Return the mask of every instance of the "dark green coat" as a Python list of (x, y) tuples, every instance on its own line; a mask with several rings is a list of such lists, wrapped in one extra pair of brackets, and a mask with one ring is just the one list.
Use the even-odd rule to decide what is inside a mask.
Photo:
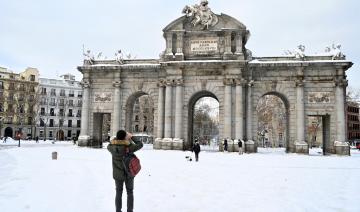
[(126, 148), (127, 147), (129, 148), (129, 152), (135, 152), (143, 147), (143, 143), (140, 141), (126, 141), (114, 140), (108, 145), (107, 149), (112, 155), (113, 179), (118, 180), (125, 180), (127, 176), (126, 175), (124, 168), (123, 162), (123, 158), (125, 154)]

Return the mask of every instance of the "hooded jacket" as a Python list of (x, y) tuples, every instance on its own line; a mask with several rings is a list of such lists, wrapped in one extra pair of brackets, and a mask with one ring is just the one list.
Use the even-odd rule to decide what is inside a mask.
[(143, 143), (139, 140), (137, 141), (119, 140), (113, 139), (107, 148), (108, 150), (112, 155), (113, 179), (118, 180), (125, 180), (127, 177), (125, 170), (124, 171), (123, 159), (126, 153), (126, 148), (127, 146), (129, 148), (129, 152), (135, 152), (143, 147)]

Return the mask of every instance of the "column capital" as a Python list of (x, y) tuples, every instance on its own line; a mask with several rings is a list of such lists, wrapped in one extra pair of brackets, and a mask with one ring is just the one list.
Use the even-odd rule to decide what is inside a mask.
[(81, 87), (82, 85), (82, 88), (86, 89), (84, 88), (90, 88), (91, 87), (91, 83), (90, 80), (86, 79), (83, 79), (80, 83)]
[(184, 84), (184, 80), (182, 79), (176, 79), (175, 81), (175, 85), (178, 86), (183, 86)]
[(234, 85), (234, 79), (232, 78), (227, 78), (223, 80), (224, 85), (226, 86), (230, 86)]
[(254, 82), (256, 81), (252, 80), (248, 80), (247, 83), (248, 87), (253, 87), (254, 86)]
[(296, 79), (298, 80), (295, 80), (295, 86), (298, 87), (304, 87), (304, 80), (300, 79)]
[(335, 87), (347, 87), (348, 85), (348, 80), (344, 79), (334, 79), (334, 83)]
[(158, 87), (165, 87), (166, 86), (165, 81), (165, 79), (160, 79), (157, 84)]
[(175, 84), (174, 80), (170, 79), (168, 79), (165, 81), (165, 85), (168, 86), (174, 86)]
[(120, 88), (122, 82), (120, 81), (113, 81), (112, 84), (113, 82), (113, 87), (118, 88)]
[(235, 85), (244, 87), (246, 85), (247, 81), (245, 79), (241, 78), (242, 79), (235, 79)]

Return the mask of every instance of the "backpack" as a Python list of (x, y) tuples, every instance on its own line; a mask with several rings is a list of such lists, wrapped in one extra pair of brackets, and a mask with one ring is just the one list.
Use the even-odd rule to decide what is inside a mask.
[(126, 153), (123, 159), (123, 164), (125, 171), (127, 175), (127, 176), (131, 177), (135, 177), (139, 172), (141, 170), (141, 166), (140, 161), (136, 155), (133, 153), (131, 151), (130, 153), (128, 148), (126, 148)]

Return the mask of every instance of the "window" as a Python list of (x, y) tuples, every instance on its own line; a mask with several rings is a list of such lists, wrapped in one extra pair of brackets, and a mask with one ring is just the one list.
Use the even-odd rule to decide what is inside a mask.
[(68, 127), (72, 127), (72, 120), (68, 120)]
[(34, 95), (30, 95), (29, 98), (30, 103), (31, 102), (34, 101)]
[(135, 125), (135, 132), (139, 132), (139, 126), (137, 125)]
[(73, 117), (73, 110), (71, 109), (69, 109), (69, 114), (68, 115), (69, 117)]
[(77, 127), (81, 127), (81, 120), (77, 120)]
[(33, 105), (29, 105), (28, 109), (28, 113), (33, 113), (34, 112), (34, 108)]
[(78, 110), (77, 113), (76, 117), (81, 117), (81, 110)]
[(30, 75), (30, 81), (34, 82), (35, 80), (35, 75)]
[(55, 112), (54, 108), (50, 108), (50, 116), (55, 116)]
[(172, 53), (175, 55), (177, 51), (177, 34), (174, 33), (172, 36)]
[(4, 104), (0, 103), (0, 112), (3, 112), (3, 105)]
[(32, 123), (32, 119), (33, 121), (32, 117), (28, 117), (28, 125), (31, 125)]
[(43, 115), (44, 117), (45, 113), (45, 108), (41, 108), (40, 111), (40, 115)]
[(82, 97), (82, 91), (79, 91), (78, 93), (78, 97)]
[(4, 89), (4, 86), (2, 81), (0, 81), (0, 89)]
[(24, 94), (19, 94), (18, 101), (24, 101), (25, 97)]
[(60, 91), (60, 96), (65, 96), (65, 91), (66, 90), (62, 89)]
[(46, 95), (46, 88), (42, 88), (41, 90), (41, 94), (44, 95)]
[(39, 133), (39, 137), (43, 137), (44, 132), (42, 131), (44, 130), (40, 130)]
[(74, 97), (74, 90), (70, 90), (69, 93), (69, 97)]
[(59, 116), (64, 116), (64, 109), (60, 109), (59, 112)]
[(46, 98), (41, 98), (41, 100), (40, 104), (45, 105), (46, 103)]
[(59, 106), (64, 106), (65, 104), (65, 100), (64, 99), (60, 99)]
[(53, 96), (56, 96), (56, 89), (51, 89), (51, 94), (49, 95)]
[(147, 126), (145, 124), (144, 129), (144, 130), (142, 131), (147, 132)]
[(9, 90), (15, 90), (15, 84), (14, 83), (10, 83), (9, 86)]
[(43, 127), (45, 126), (45, 123), (43, 119), (40, 119), (40, 126)]
[(35, 87), (34, 86), (30, 86), (29, 90), (30, 88), (30, 92), (35, 92)]
[(19, 90), (21, 91), (25, 91), (25, 85), (24, 84), (20, 84), (20, 86)]
[(135, 121), (138, 121), (139, 119), (138, 115), (135, 116)]
[(49, 138), (52, 138), (53, 136), (53, 131), (49, 131)]
[(21, 114), (25, 112), (24, 107), (24, 105), (20, 105), (19, 108), (19, 113)]
[(59, 127), (63, 127), (64, 120), (62, 119), (60, 119), (59, 122)]
[(82, 107), (82, 100), (78, 100), (77, 106), (80, 107)]
[(70, 130), (68, 130), (67, 137), (71, 138), (72, 131)]
[(55, 120), (51, 119), (50, 118), (49, 127), (54, 127), (54, 121)]
[(55, 100), (55, 98), (51, 98), (50, 100), (50, 104), (51, 106), (55, 106), (56, 105)]
[(13, 111), (13, 105), (12, 104), (8, 104), (7, 111), (8, 112), (12, 113)]
[(69, 100), (69, 106), (73, 106), (73, 100)]

